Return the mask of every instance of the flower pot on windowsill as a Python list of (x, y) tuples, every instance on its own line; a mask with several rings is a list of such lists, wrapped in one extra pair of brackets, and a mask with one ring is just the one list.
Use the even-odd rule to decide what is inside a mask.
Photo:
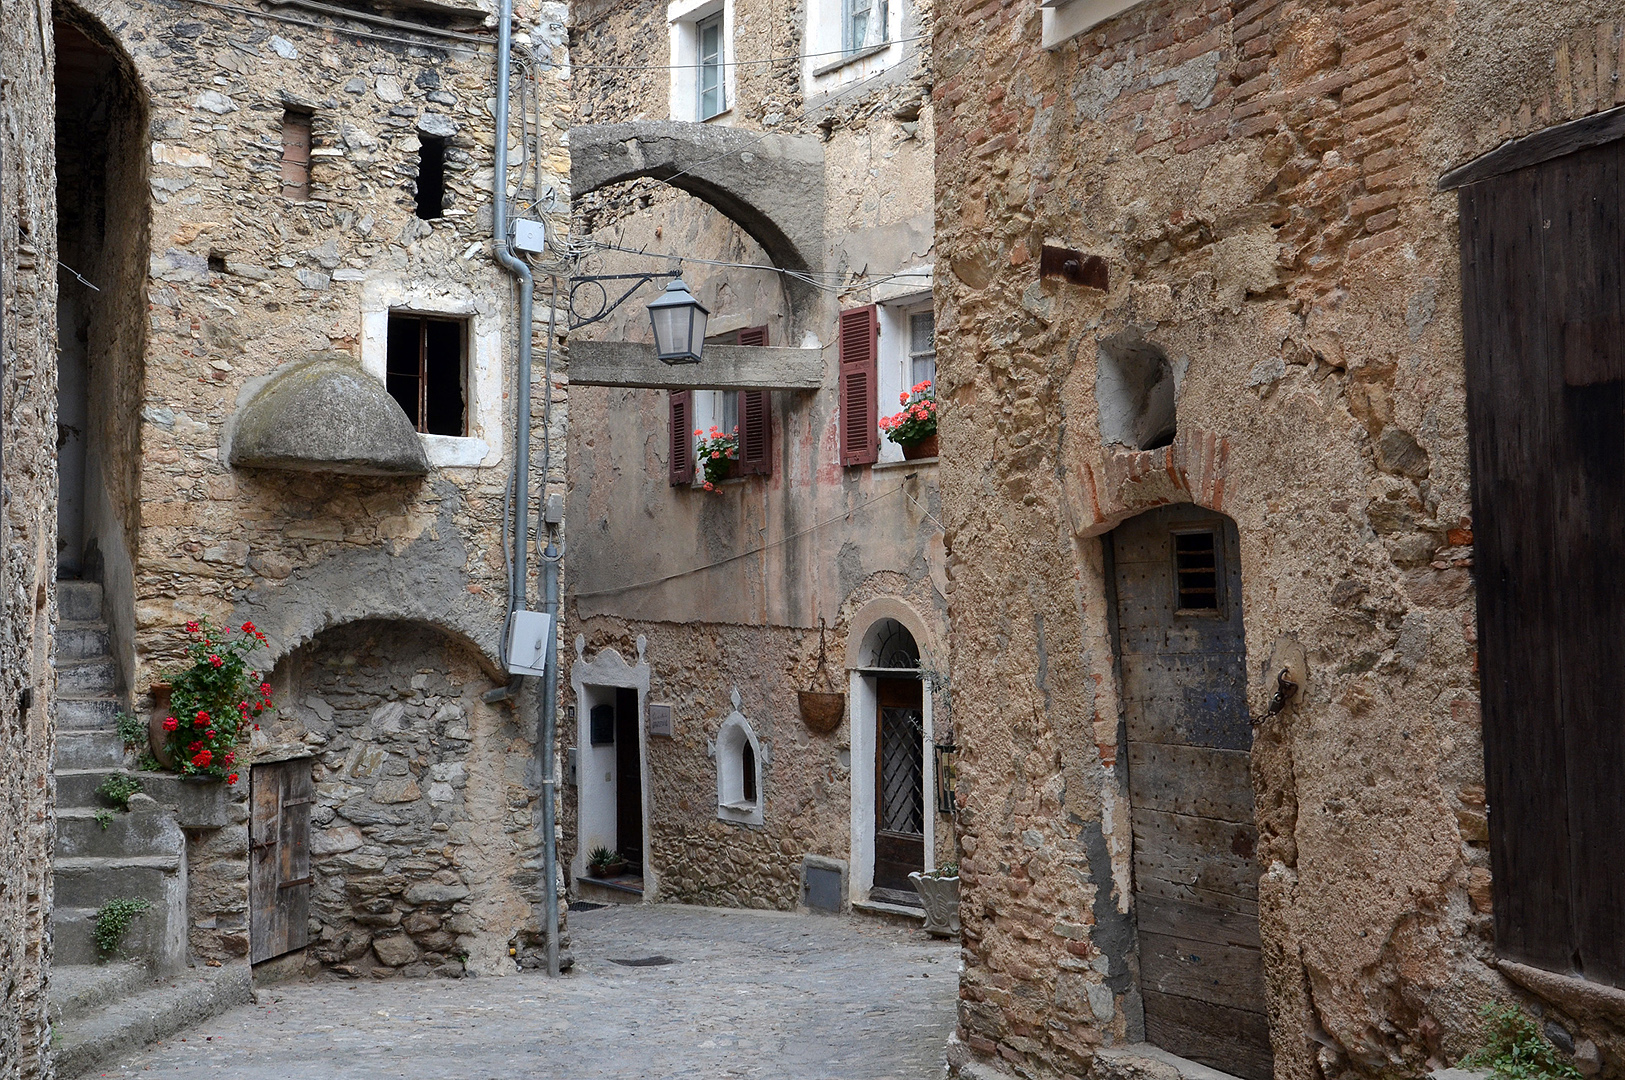
[(706, 486), (710, 489), (738, 476), (738, 464), (737, 459), (726, 459), (721, 465), (716, 467), (702, 466), (701, 472), (702, 486)]
[(593, 865), (588, 867), (589, 875), (596, 879), (603, 880), (612, 879), (620, 875), (627, 867), (623, 859), (607, 864)]
[(934, 433), (916, 442), (901, 444), (905, 460), (914, 460), (938, 456), (938, 435)]
[(960, 879), (957, 875), (949, 877), (938, 877), (913, 871), (909, 877), (921, 899), (926, 915), (924, 929), (932, 935), (942, 937), (959, 937), (961, 930), (959, 915), (960, 901)]

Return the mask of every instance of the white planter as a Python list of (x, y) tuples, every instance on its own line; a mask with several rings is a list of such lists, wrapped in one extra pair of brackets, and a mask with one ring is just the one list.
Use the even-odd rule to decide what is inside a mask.
[(922, 901), (926, 915), (925, 929), (930, 934), (943, 937), (959, 937), (961, 930), (959, 915), (960, 901), (960, 880), (958, 876), (940, 878), (927, 876), (915, 871), (908, 876)]

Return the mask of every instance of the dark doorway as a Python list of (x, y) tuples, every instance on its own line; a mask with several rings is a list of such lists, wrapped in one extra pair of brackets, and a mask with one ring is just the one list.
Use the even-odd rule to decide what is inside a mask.
[(251, 769), (250, 868), (250, 928), (251, 962), (257, 963), (308, 945), (311, 881), (309, 829), (315, 794), (311, 760), (300, 759), (256, 765)]
[(876, 811), (874, 890), (892, 890), (893, 896), (879, 898), (917, 905), (919, 901), (908, 874), (924, 871), (923, 710), (923, 685), (919, 679), (879, 677), (876, 681), (877, 698)]
[(1147, 1040), (1171, 1052), (1249, 1080), (1270, 1080), (1273, 1070), (1258, 929), (1256, 839), (1250, 770), (1251, 729), (1248, 715), (1237, 532), (1231, 520), (1196, 506), (1163, 507), (1127, 522), (1112, 533), (1107, 546), (1115, 595), (1117, 650), (1121, 670), (1134, 853), (1134, 890)]
[(635, 689), (617, 688), (615, 703), (616, 791), (617, 851), (627, 864), (629, 873), (641, 877), (643, 864), (642, 788), (639, 735), (638, 694)]

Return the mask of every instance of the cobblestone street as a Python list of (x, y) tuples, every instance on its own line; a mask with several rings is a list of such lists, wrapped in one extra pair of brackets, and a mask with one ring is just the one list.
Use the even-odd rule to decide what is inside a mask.
[[(597, 1080), (760, 1078), (764, 1080), (921, 1080), (942, 1075), (944, 1044), (954, 1024), (959, 949), (915, 931), (854, 919), (657, 905), (572, 912), (569, 918), (576, 969), (558, 981), (532, 972), (505, 978), (287, 982), (259, 990), (259, 1003), (234, 1009), (179, 1039), (158, 1044), (92, 1076), (153, 1075), (244, 1080), (415, 1078), (419, 1080), (496, 1080), (576, 1077)], [(631, 966), (615, 962), (669, 958), (672, 963)]]

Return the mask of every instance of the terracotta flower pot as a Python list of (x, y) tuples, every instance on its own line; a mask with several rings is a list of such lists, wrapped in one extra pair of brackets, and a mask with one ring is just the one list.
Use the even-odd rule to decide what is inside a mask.
[(152, 712), (149, 717), (149, 742), (151, 751), (160, 764), (167, 769), (175, 769), (177, 764), (167, 748), (168, 733), (163, 726), (164, 721), (170, 714), (172, 686), (167, 683), (154, 683), (149, 690), (154, 703)]
[(902, 444), (904, 459), (913, 460), (938, 456), (938, 435), (934, 433), (913, 443)]

